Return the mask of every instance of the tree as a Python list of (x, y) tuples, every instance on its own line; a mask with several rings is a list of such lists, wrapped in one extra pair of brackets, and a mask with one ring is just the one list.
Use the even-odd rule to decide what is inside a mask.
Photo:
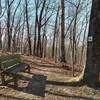
[(54, 58), (55, 48), (55, 40), (57, 33), (57, 27), (58, 23), (59, 11), (59, 4), (58, 7), (56, 17), (54, 30), (53, 42), (52, 49), (52, 58)]
[(11, 28), (11, 8), (14, 1), (15, 0), (10, 1), (10, 0), (5, 1), (7, 2), (7, 36), (8, 40), (7, 51), (11, 51), (11, 41), (12, 37)]
[(10, 16), (11, 10), (10, 12), (11, 8), (9, 0), (7, 0), (7, 29), (8, 41), (8, 45), (7, 50), (10, 51), (11, 44), (11, 40), (10, 27)]
[[(0, 23), (0, 51), (2, 47), (2, 43), (1, 36), (2, 38), (1, 26), (1, 20)], [(1, 0), (0, 1), (0, 16), (2, 12)]]
[(43, 0), (42, 7), (40, 11), (40, 13), (38, 21), (38, 34), (37, 47), (37, 56), (42, 57), (42, 53), (41, 40), (41, 27), (42, 21), (43, 13), (45, 9), (43, 8), (45, 8), (46, 0)]
[(25, 8), (26, 14), (26, 18), (27, 30), (28, 40), (29, 52), (30, 56), (32, 54), (31, 45), (31, 37), (29, 27), (28, 14), (28, 4), (27, 0), (25, 0), (25, 6), (26, 4)]
[(14, 13), (11, 20), (12, 23), (10, 29), (10, 33), (12, 34), (13, 33), (13, 29), (14, 29), (14, 33), (12, 37), (12, 52), (13, 52), (17, 51), (16, 44), (16, 36), (19, 30), (18, 31), (18, 26), (21, 27), (19, 25), (21, 21), (21, 17), (23, 16), (19, 16), (19, 18), (17, 22), (19, 23), (15, 23), (17, 24), (15, 25), (14, 26), (15, 22), (16, 13), (20, 5), (21, 1), (22, 0), (19, 0), (19, 1), (14, 11)]
[(64, 36), (65, 28), (65, 21), (63, 20), (65, 20), (64, 16), (65, 18), (64, 14), (64, 10), (65, 12), (64, 7), (64, 0), (60, 0), (61, 4), (61, 9), (60, 7), (61, 11), (61, 31), (60, 29), (61, 33), (61, 62), (66, 62), (65, 57), (65, 34)]
[(39, 2), (36, 0), (35, 1), (35, 25), (34, 34), (35, 32), (34, 37), (34, 43), (33, 54), (36, 55), (36, 45), (37, 38), (36, 34), (37, 36), (37, 31), (38, 19), (38, 8)]
[(87, 57), (86, 66), (84, 72), (85, 70), (83, 78), (84, 82), (89, 83), (95, 84), (98, 83), (99, 79), (100, 69), (100, 32), (99, 28), (100, 24), (100, 12), (99, 14), (100, 10), (100, 0), (92, 0), (92, 6), (90, 18), (89, 31), (88, 36), (87, 51)]

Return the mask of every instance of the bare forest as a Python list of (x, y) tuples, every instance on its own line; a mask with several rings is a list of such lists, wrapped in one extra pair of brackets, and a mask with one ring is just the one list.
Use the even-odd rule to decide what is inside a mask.
[(1, 100), (50, 100), (48, 99), (55, 100), (100, 100), (100, 29), (99, 31), (100, 23), (100, 0), (0, 0), (0, 96)]

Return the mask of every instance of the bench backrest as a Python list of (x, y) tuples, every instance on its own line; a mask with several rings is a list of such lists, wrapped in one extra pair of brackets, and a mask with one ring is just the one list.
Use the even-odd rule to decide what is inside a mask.
[(20, 56), (21, 55), (16, 54), (14, 55), (6, 55), (2, 56), (4, 55), (0, 56), (0, 68), (1, 70), (5, 70), (18, 64), (20, 64), (21, 61)]

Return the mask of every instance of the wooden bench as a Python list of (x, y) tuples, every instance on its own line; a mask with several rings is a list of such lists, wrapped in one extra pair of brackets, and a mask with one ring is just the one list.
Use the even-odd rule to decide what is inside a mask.
[[(27, 64), (21, 62), (21, 60), (20, 55), (16, 54), (14, 55), (10, 55), (0, 56), (0, 67), (1, 81), (3, 85), (5, 85), (10, 82), (14, 82), (14, 84), (17, 88), (18, 83), (17, 85), (18, 79), (19, 78), (17, 74), (19, 72), (25, 71), (30, 72), (30, 66)], [(6, 80), (8, 79), (4, 76), (9, 76), (13, 78), (10, 80)]]

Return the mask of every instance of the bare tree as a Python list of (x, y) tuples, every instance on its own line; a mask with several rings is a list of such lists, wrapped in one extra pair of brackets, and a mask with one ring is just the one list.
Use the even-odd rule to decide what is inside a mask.
[(65, 34), (64, 35), (65, 32), (65, 20), (64, 16), (65, 18), (64, 11), (65, 13), (64, 7), (65, 9), (64, 4), (64, 0), (60, 0), (61, 6), (60, 10), (61, 8), (61, 62), (66, 62), (65, 57), (65, 36), (64, 38)]
[(29, 24), (28, 13), (28, 4), (27, 0), (25, 0), (25, 4), (26, 6), (25, 7), (26, 11), (25, 9), (26, 13), (26, 17), (27, 29), (28, 40), (29, 52), (30, 56), (32, 53), (32, 52), (31, 48), (32, 50), (31, 45), (31, 36), (29, 28)]
[(55, 45), (55, 40), (57, 33), (57, 28), (58, 22), (59, 10), (59, 4), (58, 6), (58, 10), (57, 11), (55, 23), (54, 32), (53, 40), (52, 51), (52, 58), (54, 58)]
[(10, 50), (11, 44), (11, 40), (10, 27), (10, 12), (11, 14), (10, 10), (11, 10), (10, 2), (11, 1), (7, 0), (7, 29), (8, 41), (8, 47), (7, 48), (9, 52)]
[(44, 9), (45, 8), (46, 0), (43, 0), (43, 3), (41, 8), (39, 17), (38, 22), (38, 34), (37, 47), (37, 56), (42, 57), (42, 51), (41, 48), (42, 50), (41, 45), (41, 33), (40, 35), (41, 31), (41, 23)]
[(36, 50), (37, 38), (37, 31), (38, 19), (38, 7), (39, 9), (38, 5), (39, 7), (39, 2), (36, 0), (35, 1), (35, 23), (34, 36), (34, 49), (33, 47), (34, 51), (33, 49), (33, 54), (36, 55)]
[[(1, 38), (2, 38), (1, 26), (1, 20), (0, 22), (0, 51), (2, 48), (2, 42)], [(2, 12), (1, 0), (0, 1), (0, 16)]]

